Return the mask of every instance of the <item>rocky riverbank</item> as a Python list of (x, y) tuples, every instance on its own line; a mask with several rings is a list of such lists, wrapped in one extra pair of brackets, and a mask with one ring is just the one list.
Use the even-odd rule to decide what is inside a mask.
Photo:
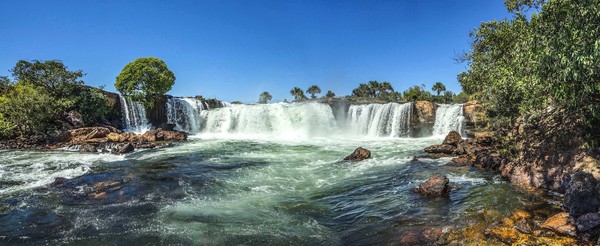
[(38, 135), (5, 140), (0, 142), (0, 149), (25, 150), (49, 150), (64, 149), (82, 152), (108, 152), (116, 154), (122, 154), (131, 152), (138, 148), (153, 148), (162, 146), (166, 146), (173, 142), (183, 141), (187, 140), (187, 133), (173, 130), (173, 125), (164, 125), (166, 129), (162, 128), (147, 131), (143, 134), (137, 134), (129, 132), (123, 132), (111, 126), (105, 125), (106, 126), (84, 127), (64, 131), (56, 136)]
[(598, 174), (598, 158), (581, 147), (572, 147), (577, 145), (571, 144), (571, 149), (564, 149), (560, 152), (556, 151), (556, 140), (542, 140), (538, 137), (521, 138), (517, 135), (532, 130), (533, 126), (522, 121), (508, 134), (508, 138), (519, 140), (515, 142), (521, 152), (516, 155), (507, 151), (506, 141), (492, 134), (484, 134), (475, 138), (463, 140), (457, 132), (451, 132), (444, 140), (442, 144), (429, 146), (423, 150), (429, 154), (420, 157), (430, 158), (453, 157), (452, 161), (453, 165), (462, 165), (471, 166), (484, 170), (494, 172), (511, 181), (512, 184), (526, 191), (554, 191), (560, 194), (562, 203), (558, 211), (552, 214), (538, 212), (534, 213), (528, 212), (526, 216), (520, 216), (525, 213), (515, 212), (512, 217), (503, 219), (502, 222), (486, 228), (485, 236), (496, 238), (505, 243), (540, 242), (542, 237), (561, 237), (556, 239), (567, 243), (569, 238), (583, 244), (597, 243), (600, 235), (600, 183), (597, 178)]

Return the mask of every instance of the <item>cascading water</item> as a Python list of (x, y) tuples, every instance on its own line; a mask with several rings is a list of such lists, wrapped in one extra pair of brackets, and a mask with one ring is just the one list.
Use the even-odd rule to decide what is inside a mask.
[(184, 131), (191, 133), (198, 133), (200, 130), (202, 119), (200, 113), (203, 110), (207, 110), (208, 106), (205, 102), (191, 98), (169, 98), (167, 101), (167, 119), (168, 123), (175, 124), (177, 130)]
[(276, 104), (252, 105), (229, 105), (231, 106), (208, 111), (202, 111), (203, 133), (232, 134), (244, 136), (275, 136), (285, 138), (290, 138), (312, 136), (321, 136), (328, 135), (332, 132), (336, 131), (337, 127), (331, 108), (328, 105), (319, 103), (274, 103)]
[(433, 129), (433, 135), (438, 136), (444, 136), (451, 131), (455, 131), (460, 132), (461, 136), (465, 136), (464, 127), (463, 104), (440, 104), (436, 112), (436, 117)]
[(124, 126), (126, 131), (129, 131), (137, 133), (143, 133), (152, 128), (148, 121), (144, 105), (142, 103), (133, 101), (125, 96), (119, 95), (121, 105), (121, 109)]
[(412, 112), (412, 103), (399, 104), (397, 103), (389, 103), (385, 104), (378, 104), (356, 105), (350, 106), (348, 114), (351, 129), (354, 133), (374, 137), (401, 137), (408, 136), (410, 132), (410, 116)]

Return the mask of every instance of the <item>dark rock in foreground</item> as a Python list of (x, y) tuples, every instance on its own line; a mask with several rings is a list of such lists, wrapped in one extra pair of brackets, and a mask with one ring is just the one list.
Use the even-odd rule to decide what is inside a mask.
[(360, 161), (371, 158), (371, 152), (367, 149), (361, 148), (363, 147), (358, 147), (352, 154), (344, 158), (344, 160), (355, 161)]
[(591, 174), (579, 171), (573, 175), (565, 194), (564, 206), (570, 214), (576, 218), (585, 214), (598, 212), (600, 208), (600, 183)]
[(431, 177), (425, 182), (419, 185), (415, 190), (419, 194), (427, 196), (442, 196), (447, 194), (453, 189), (448, 185), (449, 179), (445, 176), (440, 174), (436, 174)]
[(111, 151), (112, 154), (124, 154), (128, 153), (133, 152), (135, 148), (134, 147), (131, 143), (120, 143), (122, 144), (117, 144)]
[(462, 140), (462, 138), (460, 134), (456, 131), (451, 131), (445, 138), (442, 144), (454, 146), (457, 146)]
[(600, 213), (589, 213), (583, 215), (578, 218), (577, 218), (576, 222), (577, 230), (580, 232), (584, 232), (589, 231), (599, 226), (600, 226)]

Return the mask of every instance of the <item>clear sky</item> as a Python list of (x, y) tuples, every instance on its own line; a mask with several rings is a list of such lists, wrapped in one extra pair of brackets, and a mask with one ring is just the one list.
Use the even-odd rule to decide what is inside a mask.
[(7, 75), (18, 60), (37, 60), (60, 59), (71, 69), (81, 69), (88, 74), (84, 77), (86, 84), (94, 86), (106, 85), (106, 90), (113, 91), (115, 78), (126, 64), (139, 57), (155, 56), (164, 60), (177, 77), (175, 84), (169, 94), (177, 96), (201, 95), (229, 101), (238, 100), (246, 102), (255, 102), (262, 91), (269, 91), (275, 100), (291, 99), (289, 92), (295, 85), (304, 89), (313, 84), (319, 85), (324, 94), (329, 89), (339, 95), (348, 95), (359, 83), (374, 80), (391, 82), (395, 89), (401, 91), (415, 84), (425, 84), (429, 90), (434, 82), (441, 81), (454, 93), (461, 90), (455, 76), (466, 68), (466, 64), (458, 64), (452, 59), (459, 53), (469, 48), (469, 33), (483, 21), (503, 18), (508, 15), (501, 0), (445, 0), (345, 1), (248, 0), (232, 1), (126, 1), (116, 0), (38, 1), (0, 1), (0, 75)]

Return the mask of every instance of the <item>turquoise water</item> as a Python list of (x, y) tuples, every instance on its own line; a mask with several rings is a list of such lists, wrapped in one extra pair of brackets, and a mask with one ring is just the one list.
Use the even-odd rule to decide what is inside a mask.
[[(477, 218), (483, 209), (492, 209), (504, 215), (523, 204), (514, 201), (536, 199), (517, 191), (499, 177), (466, 167), (452, 168), (445, 166), (449, 159), (411, 161), (414, 156), (422, 155), (423, 147), (441, 142), (440, 138), (345, 138), (263, 139), (241, 138), (231, 135), (197, 135), (189, 141), (167, 148), (139, 151), (123, 156), (72, 153), (64, 151), (40, 152), (0, 151), (0, 168), (0, 242), (15, 244), (59, 244), (96, 245), (116, 244), (273, 245), (354, 245), (393, 243), (401, 232), (407, 229), (436, 226), (459, 226)], [(434, 173), (445, 173), (453, 184), (463, 188), (452, 192), (448, 198), (425, 198), (410, 190)], [(370, 149), (374, 158), (361, 162), (345, 162), (341, 160), (359, 146)], [(114, 181), (119, 184), (104, 190), (105, 196), (96, 199), (91, 195), (94, 185), (103, 181)], [(72, 178), (61, 185), (50, 186), (55, 177)]]

